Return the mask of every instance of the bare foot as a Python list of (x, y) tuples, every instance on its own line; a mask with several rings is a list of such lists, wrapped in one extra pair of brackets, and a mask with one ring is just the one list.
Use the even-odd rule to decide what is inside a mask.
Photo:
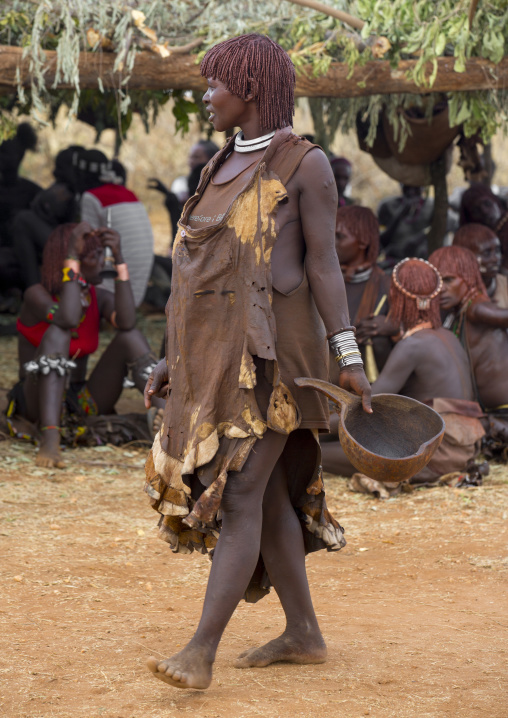
[(170, 658), (160, 661), (155, 658), (150, 658), (147, 664), (150, 671), (158, 678), (172, 686), (180, 688), (205, 689), (210, 685), (212, 678), (212, 668), (213, 660), (210, 659), (209, 654), (205, 649), (188, 645), (181, 651)]
[(60, 444), (60, 433), (58, 429), (50, 429), (43, 432), (39, 450), (36, 457), (36, 465), (47, 468), (65, 468), (65, 462), (61, 459)]
[(263, 667), (279, 661), (301, 664), (314, 664), (325, 663), (327, 656), (327, 648), (321, 635), (311, 637), (294, 633), (284, 632), (281, 636), (258, 648), (251, 648), (239, 655), (234, 664), (236, 668)]

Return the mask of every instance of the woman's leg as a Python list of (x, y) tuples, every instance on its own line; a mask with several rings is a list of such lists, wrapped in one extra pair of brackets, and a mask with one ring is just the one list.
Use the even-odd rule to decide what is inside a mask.
[(264, 492), (270, 476), (283, 450), (287, 437), (268, 430), (263, 438), (256, 443), (242, 471), (229, 474), (221, 504), (222, 518), (222, 528), (214, 555), (200, 623), (194, 636), (184, 650), (163, 661), (149, 659), (149, 668), (158, 677), (174, 686), (188, 688), (207, 688), (211, 681), (212, 666), (219, 641), (226, 626), (237, 605), (243, 596), (257, 564), (260, 552), (263, 515), (262, 506)]
[[(128, 372), (129, 365), (132, 365), (132, 376), (136, 387), (139, 391), (143, 392), (146, 383), (145, 370), (156, 362), (145, 337), (139, 330), (133, 329), (129, 331), (118, 331), (113, 339), (102, 355), (87, 382), (87, 387), (97, 406), (99, 414), (106, 414), (111, 413), (122, 391), (124, 379)], [(152, 399), (153, 406), (164, 407), (164, 400), (156, 397)]]
[(288, 661), (298, 663), (323, 663), (326, 659), (326, 647), (320, 631), (312, 603), (305, 567), (305, 552), (301, 525), (290, 500), (286, 473), (279, 461), (272, 473), (264, 495), (263, 506), (263, 522), (261, 544), (261, 551), (266, 570), (281, 602), (286, 618), (286, 629), (280, 637), (259, 648), (250, 649), (239, 656), (235, 664), (237, 668), (245, 668), (253, 666), (265, 666), (277, 661)]
[[(61, 459), (60, 446), (60, 433), (59, 429), (61, 417), (63, 396), (68, 374), (68, 370), (63, 371), (51, 370), (46, 374), (42, 374), (40, 370), (33, 372), (28, 371), (24, 383), (24, 388), (28, 417), (32, 421), (37, 422), (41, 432), (41, 441), (36, 460), (38, 466), (63, 468), (64, 464)], [(38, 364), (41, 357), (60, 358), (64, 360), (69, 356), (70, 332), (55, 325), (51, 325), (45, 333), (34, 358), (34, 364)]]

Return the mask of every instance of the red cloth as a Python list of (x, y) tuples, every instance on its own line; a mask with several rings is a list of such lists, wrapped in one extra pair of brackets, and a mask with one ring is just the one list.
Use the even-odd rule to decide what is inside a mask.
[(87, 191), (98, 199), (104, 208), (105, 207), (121, 203), (130, 202), (139, 202), (139, 200), (135, 194), (122, 185), (117, 185), (110, 183)]
[[(89, 306), (85, 311), (84, 319), (80, 324), (72, 333), (69, 351), (69, 358), (79, 357), (91, 354), (97, 350), (99, 341), (99, 334), (100, 318), (95, 288), (92, 285), (89, 289), (91, 301)], [(42, 321), (32, 326), (25, 326), (18, 318), (17, 323), (17, 331), (29, 341), (35, 347), (39, 346), (46, 331), (50, 325), (50, 322)], [(57, 301), (56, 297), (52, 298)]]

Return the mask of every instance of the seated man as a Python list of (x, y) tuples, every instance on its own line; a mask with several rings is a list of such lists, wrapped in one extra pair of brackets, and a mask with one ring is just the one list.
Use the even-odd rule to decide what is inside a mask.
[(508, 309), (502, 309), (489, 301), (480, 273), (477, 259), (471, 251), (462, 247), (453, 246), (437, 249), (429, 259), (442, 275), (444, 284), (441, 293), (441, 308), (448, 313), (443, 324), (454, 332), (465, 348), (469, 356), (474, 378), (476, 397), (487, 417), (487, 435), (486, 446), (489, 456), (500, 454), (506, 461), (506, 448), (508, 444), (508, 332)]
[(406, 185), (401, 185), (402, 195), (388, 198), (380, 203), (378, 210), (378, 218), (382, 231), (380, 237), (381, 245), (385, 252), (387, 264), (392, 267), (398, 260), (410, 255), (426, 256), (427, 250), (427, 234), (431, 226), (434, 209), (434, 200), (424, 195), (423, 188)]
[[(9, 427), (13, 436), (37, 438), (41, 442), (36, 464), (47, 467), (63, 467), (60, 451), (61, 440), (73, 445), (89, 424), (88, 417), (112, 413), (123, 388), (125, 378), (130, 374), (131, 384), (143, 391), (148, 376), (156, 364), (145, 337), (135, 327), (135, 307), (127, 267), (124, 262), (118, 233), (111, 229), (102, 228), (94, 232), (88, 223), (59, 225), (50, 236), (43, 251), (42, 281), (26, 290), (18, 322), (20, 381), (12, 390), (7, 414)], [(108, 320), (118, 332), (100, 358), (90, 376), (86, 377), (88, 357), (97, 350), (99, 342), (99, 325), (102, 318)], [(118, 272), (114, 294), (97, 286), (101, 281), (105, 245), (111, 248)], [(164, 405), (163, 399), (156, 399), (155, 412)], [(149, 437), (134, 435), (134, 439)], [(142, 425), (146, 430), (146, 420)]]
[(460, 246), (469, 249), (476, 255), (483, 281), (489, 297), (498, 307), (508, 309), (508, 280), (506, 276), (500, 273), (501, 260), (502, 256), (500, 241), (493, 230), (485, 225), (474, 223), (470, 223), (459, 228), (455, 234), (453, 241), (453, 246)]
[(11, 245), (13, 239), (11, 223), (16, 214), (23, 209), (28, 209), (35, 196), (41, 191), (41, 186), (19, 175), (19, 169), (26, 151), (35, 151), (37, 143), (37, 135), (28, 123), (21, 123), (18, 127), (14, 137), (0, 144), (0, 241), (2, 245)]
[(21, 286), (24, 290), (31, 286), (40, 282), (40, 267), (42, 260), (43, 249), (51, 233), (58, 225), (67, 223), (74, 219), (76, 209), (73, 194), (67, 185), (62, 183), (55, 183), (47, 189), (41, 191), (32, 202), (30, 209), (20, 211), (13, 220), (12, 225), (14, 241), (13, 250), (18, 262)]
[[(390, 312), (394, 321), (398, 322), (403, 328), (402, 338), (393, 349), (379, 377), (372, 388), (374, 394), (399, 393), (426, 403), (442, 414), (446, 424), (445, 438), (430, 462), (410, 483), (430, 483), (444, 474), (465, 469), (466, 465), (477, 453), (477, 442), (485, 433), (479, 419), (483, 413), (475, 401), (467, 355), (457, 338), (448, 330), (442, 328), (439, 310), (440, 294), (442, 282), (438, 272), (422, 259), (407, 259), (399, 263), (394, 269), (390, 291)], [(338, 442), (322, 444), (324, 470), (349, 476), (356, 471), (345, 457)]]
[[(379, 231), (376, 217), (370, 209), (355, 205), (341, 207), (337, 210), (335, 239), (336, 249), (344, 277), (347, 297), (351, 320), (357, 329), (357, 337), (365, 367), (367, 376), (371, 382), (377, 378), (378, 372), (384, 365), (392, 347), (390, 335), (397, 333), (398, 327), (386, 322), (388, 307), (389, 278), (376, 264), (379, 251)], [(331, 381), (338, 384), (338, 368), (333, 358), (330, 363)], [(378, 316), (374, 317), (376, 310)]]
[[(125, 187), (125, 173), (116, 171), (103, 153), (97, 150), (89, 150), (80, 156), (78, 166), (78, 180), (81, 193), (81, 220), (88, 222), (93, 228), (111, 227), (121, 235), (123, 252), (131, 275), (131, 284), (136, 308), (140, 305), (145, 294), (153, 263), (153, 253), (154, 243), (153, 234), (147, 211), (136, 195)], [(102, 287), (108, 290), (114, 292), (114, 283), (112, 279), (107, 279)]]

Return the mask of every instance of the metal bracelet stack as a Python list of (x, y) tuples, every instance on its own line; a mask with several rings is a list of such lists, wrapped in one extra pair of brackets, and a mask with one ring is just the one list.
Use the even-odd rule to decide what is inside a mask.
[(356, 365), (363, 365), (361, 354), (352, 329), (348, 329), (338, 332), (329, 338), (329, 344), (331, 349), (335, 356), (335, 360), (338, 364), (341, 370), (349, 366)]

